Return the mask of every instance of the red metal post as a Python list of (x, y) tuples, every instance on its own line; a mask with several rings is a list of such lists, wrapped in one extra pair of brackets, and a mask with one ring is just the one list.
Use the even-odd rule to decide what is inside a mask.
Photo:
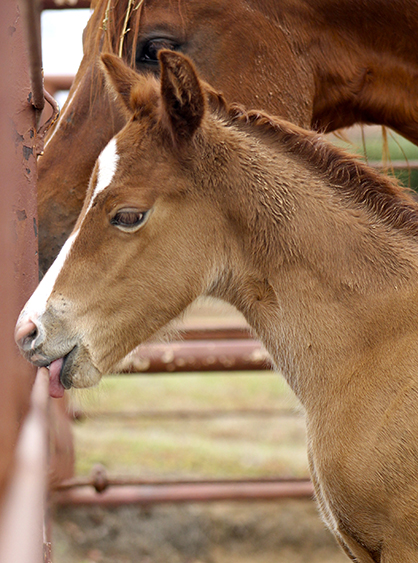
[(0, 173), (0, 318), (1, 322), (0, 353), (2, 364), (0, 377), (0, 561), (7, 563), (41, 563), (43, 559), (43, 530), (47, 445), (46, 405), (48, 396), (48, 378), (45, 372), (38, 379), (34, 389), (32, 408), (27, 416), (35, 372), (34, 368), (20, 357), (14, 342), (14, 326), (20, 310), (37, 285), (38, 277), (37, 251), (36, 174), (37, 113), (32, 103), (34, 98), (29, 76), (28, 54), (21, 7), (15, 0), (0, 3)]
[(28, 409), (30, 392), (34, 377), (34, 369), (19, 356), (13, 339), (14, 327), (19, 311), (37, 284), (38, 275), (37, 260), (37, 234), (35, 185), (36, 177), (35, 144), (36, 140), (35, 111), (31, 104), (31, 93), (20, 11), (16, 1), (0, 2), (0, 108), (0, 170), (1, 174), (0, 191), (0, 311), (1, 328), (0, 351), (2, 366), (0, 373), (0, 504), (6, 481), (12, 467), (14, 451), (21, 422)]

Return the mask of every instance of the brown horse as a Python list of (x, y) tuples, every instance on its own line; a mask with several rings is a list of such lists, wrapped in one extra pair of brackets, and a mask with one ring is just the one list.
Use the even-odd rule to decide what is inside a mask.
[(123, 114), (102, 86), (101, 73), (96, 71), (99, 50), (121, 53), (141, 73), (158, 73), (157, 52), (163, 47), (183, 52), (191, 57), (203, 78), (230, 100), (280, 116), (298, 125), (323, 131), (330, 131), (359, 122), (383, 124), (393, 128), (412, 141), (418, 144), (418, 0), (229, 0), (105, 0), (96, 0), (94, 12), (84, 33), (84, 57), (62, 114), (50, 136), (43, 156), (39, 161), (39, 245), (41, 270), (46, 271), (71, 231), (81, 208), (94, 162), (106, 144), (125, 122)]
[(103, 150), (95, 166), (84, 206), (73, 233), (22, 312), (16, 328), (16, 339), (26, 357), (38, 366), (50, 365), (51, 394), (62, 395), (65, 388), (94, 385), (130, 351), (174, 320), (201, 294), (225, 299), (242, 312), (305, 407), (311, 473), (324, 519), (352, 560), (362, 563), (416, 563), (418, 556), (418, 206), (399, 186), (333, 147), (316, 134), (264, 114), (226, 105), (224, 98), (199, 79), (189, 59), (180, 54), (161, 50), (161, 79), (140, 77), (112, 54), (102, 57), (110, 80), (128, 117), (128, 124)]

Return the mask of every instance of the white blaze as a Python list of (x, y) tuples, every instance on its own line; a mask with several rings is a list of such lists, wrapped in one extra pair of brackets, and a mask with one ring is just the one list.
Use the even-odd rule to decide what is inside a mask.
[(111, 183), (116, 171), (119, 158), (117, 151), (117, 146), (116, 139), (112, 138), (108, 144), (99, 155), (97, 163), (98, 163), (97, 182), (86, 211), (86, 215), (91, 208), (95, 198)]
[[(26, 304), (19, 318), (28, 317), (34, 321), (42, 315), (45, 311), (48, 300), (54, 288), (57, 279), (61, 270), (80, 231), (81, 227), (69, 237), (55, 260)], [(111, 182), (117, 168), (119, 157), (115, 138), (113, 138), (103, 150), (98, 159), (98, 166), (97, 183), (93, 193), (88, 207), (83, 219), (84, 220), (94, 201), (98, 194), (104, 190)]]
[(57, 278), (76, 238), (78, 230), (69, 237), (55, 260), (26, 304), (19, 318), (22, 318), (28, 316), (33, 320), (41, 316), (45, 310), (47, 301), (53, 289)]
[(119, 158), (117, 151), (117, 147), (116, 138), (112, 138), (108, 145), (103, 150), (99, 156), (98, 161), (98, 169), (97, 182), (92, 199), (92, 200), (110, 184), (115, 174)]

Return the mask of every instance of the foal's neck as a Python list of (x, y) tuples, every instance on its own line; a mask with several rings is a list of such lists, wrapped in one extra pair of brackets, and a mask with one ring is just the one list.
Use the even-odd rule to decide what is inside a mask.
[[(265, 175), (249, 186), (244, 178), (240, 183), (240, 189), (249, 189), (245, 206), (238, 197), (234, 201), (234, 205), (243, 218), (235, 228), (236, 242), (231, 254), (228, 281), (218, 294), (234, 304), (244, 315), (267, 348), (273, 359), (305, 406), (318, 399), (309, 390), (314, 385), (318, 392), (332, 386), (340, 386), (370, 350), (381, 345), (394, 334), (399, 334), (418, 326), (418, 290), (417, 285), (418, 255), (415, 237), (383, 222), (368, 209), (350, 202), (311, 170), (289, 162), (287, 155), (278, 167), (279, 173), (273, 174), (266, 159)], [(258, 160), (258, 173), (264, 164)]]

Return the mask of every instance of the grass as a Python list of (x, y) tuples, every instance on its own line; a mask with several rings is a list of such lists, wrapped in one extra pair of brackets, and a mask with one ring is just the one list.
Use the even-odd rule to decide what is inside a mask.
[(91, 418), (76, 424), (74, 430), (77, 459), (76, 474), (87, 475), (95, 464), (103, 464), (111, 474), (137, 475), (142, 477), (213, 478), (267, 477), (280, 475), (307, 476), (307, 469), (304, 422), (293, 394), (279, 375), (253, 372), (248, 374), (201, 374), (173, 376), (117, 376), (105, 378), (100, 393), (94, 399), (94, 404), (84, 409), (112, 411), (167, 411), (179, 409), (202, 411), (211, 409), (233, 411), (237, 409), (289, 409), (295, 413), (290, 416), (243, 416), (239, 415), (209, 419), (173, 419), (154, 420), (144, 419), (128, 420), (105, 418)]

